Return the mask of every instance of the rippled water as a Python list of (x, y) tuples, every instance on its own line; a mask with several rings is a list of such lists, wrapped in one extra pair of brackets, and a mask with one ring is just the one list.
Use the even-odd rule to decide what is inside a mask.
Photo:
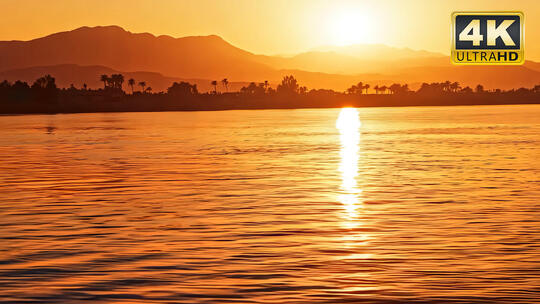
[(86, 114), (0, 117), (0, 300), (8, 303), (27, 302), (79, 303), (83, 301), (137, 303), (378, 303), (444, 302), (531, 303), (540, 300), (540, 106), (486, 106), (476, 107), (378, 108), (360, 109), (282, 110), (198, 112)]

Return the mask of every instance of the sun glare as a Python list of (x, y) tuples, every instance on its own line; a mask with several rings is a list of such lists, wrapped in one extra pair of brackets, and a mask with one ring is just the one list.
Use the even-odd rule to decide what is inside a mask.
[(361, 124), (357, 109), (353, 108), (343, 108), (340, 113), (336, 123), (336, 128), (339, 130), (341, 146), (340, 152), (341, 160), (339, 167), (342, 176), (342, 182), (341, 186), (342, 192), (339, 197), (339, 199), (343, 205), (349, 220), (355, 219), (356, 211), (359, 206), (359, 201), (358, 197), (362, 191), (358, 188), (356, 178), (358, 175), (358, 164), (359, 154), (360, 130)]
[(350, 10), (337, 12), (331, 17), (329, 26), (332, 43), (338, 46), (343, 46), (364, 43), (370, 43), (374, 42), (375, 34), (375, 27), (371, 16), (367, 12), (351, 11)]

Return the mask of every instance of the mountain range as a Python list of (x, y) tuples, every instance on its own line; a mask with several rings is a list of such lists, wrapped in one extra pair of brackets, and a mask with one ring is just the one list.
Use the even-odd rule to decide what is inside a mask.
[(127, 78), (144, 81), (156, 91), (164, 90), (174, 81), (188, 81), (197, 84), (202, 92), (211, 89), (210, 81), (228, 78), (230, 90), (237, 90), (248, 82), (262, 82), (266, 80), (275, 85), (284, 75), (293, 74), (302, 85), (312, 88), (322, 88), (342, 91), (360, 81), (374, 85), (390, 84), (394, 82), (408, 83), (413, 89), (423, 82), (457, 81), (463, 85), (474, 86), (481, 83), (487, 88), (500, 88), (505, 89), (531, 86), (540, 83), (540, 63), (528, 61), (523, 66), (453, 66), (447, 55), (425, 51), (391, 47), (383, 45), (359, 45), (343, 47), (321, 47), (304, 53), (288, 56), (272, 56), (255, 54), (234, 46), (216, 35), (175, 38), (168, 36), (157, 36), (147, 33), (132, 33), (117, 26), (100, 26), (96, 27), (84, 27), (28, 41), (0, 41), (0, 79), (14, 80), (19, 79), (30, 82), (42, 75), (48, 73), (56, 77), (59, 86), (66, 87), (72, 84), (78, 87), (85, 83), (92, 88), (100, 87), (99, 75), (104, 74), (121, 73)]

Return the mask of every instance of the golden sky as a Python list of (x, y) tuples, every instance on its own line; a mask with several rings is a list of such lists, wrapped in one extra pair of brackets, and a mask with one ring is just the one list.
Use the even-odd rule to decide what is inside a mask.
[(448, 54), (450, 46), (450, 16), (453, 11), (474, 10), (518, 10), (525, 13), (525, 59), (540, 61), (540, 1), (528, 0), (499, 1), (495, 0), (462, 1), (424, 0), (395, 1), (327, 0), (224, 0), (218, 1), (202, 0), (1, 0), (2, 16), (0, 20), (0, 40), (28, 40), (56, 32), (74, 29), (81, 26), (118, 25), (132, 32), (148, 32), (158, 35), (164, 34), (179, 37), (183, 36), (216, 34), (238, 47), (260, 54), (293, 54), (326, 45), (342, 45), (360, 43), (380, 43), (393, 46), (428, 50)]

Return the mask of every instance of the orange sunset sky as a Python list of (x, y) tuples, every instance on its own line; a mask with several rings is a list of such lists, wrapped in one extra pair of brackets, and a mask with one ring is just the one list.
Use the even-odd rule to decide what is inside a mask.
[(259, 54), (292, 54), (327, 45), (343, 45), (365, 43), (380, 43), (392, 46), (429, 50), (448, 54), (450, 46), (450, 15), (453, 11), (466, 10), (519, 10), (525, 13), (525, 49), (526, 59), (540, 61), (540, 1), (496, 1), (492, 0), (472, 1), (419, 1), (372, 1), (264, 0), (234, 0), (222, 1), (200, 0), (195, 1), (171, 0), (52, 0), (48, 1), (34, 0), (0, 0), (2, 11), (0, 22), (0, 40), (28, 40), (56, 32), (70, 30), (81, 26), (118, 25), (132, 32), (149, 32), (156, 35), (170, 35), (175, 37), (216, 34), (238, 47)]

